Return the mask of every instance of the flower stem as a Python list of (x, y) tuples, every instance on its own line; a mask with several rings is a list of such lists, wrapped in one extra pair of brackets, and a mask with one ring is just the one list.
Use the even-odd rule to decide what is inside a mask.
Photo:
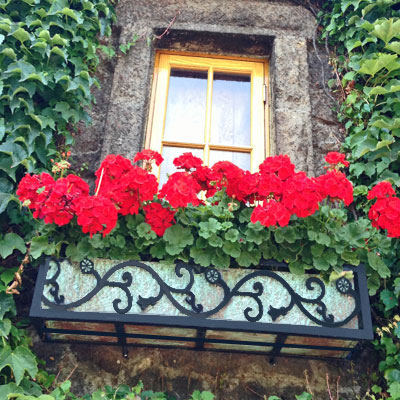
[(104, 167), (101, 171), (101, 173), (99, 181), (95, 194), (95, 196), (97, 196), (99, 192), (101, 185), (104, 173)]

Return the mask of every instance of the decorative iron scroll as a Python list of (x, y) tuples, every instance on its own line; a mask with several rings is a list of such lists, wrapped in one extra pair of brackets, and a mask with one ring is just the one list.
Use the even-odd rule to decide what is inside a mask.
[[(189, 275), (189, 281), (184, 288), (175, 288), (165, 283), (152, 267), (142, 262), (136, 261), (123, 262), (111, 268), (101, 277), (94, 267), (93, 261), (85, 258), (80, 264), (81, 273), (93, 276), (96, 280), (96, 285), (91, 291), (79, 300), (64, 305), (65, 297), (59, 294), (60, 289), (57, 280), (60, 274), (60, 262), (55, 259), (51, 259), (57, 269), (52, 277), (45, 280), (45, 285), (51, 285), (50, 293), (55, 301), (50, 301), (46, 296), (42, 295), (42, 301), (45, 306), (54, 309), (66, 310), (78, 307), (90, 300), (105, 287), (115, 287), (120, 289), (125, 293), (127, 301), (126, 307), (120, 307), (121, 299), (117, 298), (113, 300), (113, 308), (117, 313), (122, 314), (128, 313), (131, 309), (133, 304), (133, 297), (130, 290), (133, 280), (131, 272), (125, 271), (122, 275), (123, 282), (109, 280), (115, 272), (126, 267), (133, 267), (147, 271), (160, 287), (157, 296), (146, 297), (138, 296), (137, 303), (143, 311), (154, 305), (166, 296), (178, 311), (187, 316), (205, 318), (212, 316), (228, 305), (231, 299), (237, 296), (252, 298), (257, 303), (257, 309), (250, 307), (245, 308), (243, 312), (245, 318), (251, 322), (257, 322), (262, 318), (264, 311), (261, 297), (264, 292), (264, 285), (257, 281), (253, 283), (253, 291), (242, 290), (243, 285), (250, 280), (260, 277), (268, 277), (280, 283), (290, 296), (290, 301), (287, 306), (276, 308), (270, 305), (268, 312), (274, 322), (279, 317), (285, 315), (296, 305), (306, 317), (318, 325), (331, 328), (343, 326), (359, 314), (361, 305), (359, 296), (348, 279), (342, 277), (336, 281), (336, 289), (340, 294), (352, 297), (355, 305), (353, 310), (347, 318), (336, 322), (333, 314), (328, 314), (326, 305), (323, 300), (326, 292), (325, 285), (322, 280), (314, 276), (308, 278), (305, 283), (307, 290), (319, 289), (319, 295), (314, 298), (306, 298), (296, 293), (286, 280), (277, 273), (268, 269), (253, 270), (237, 282), (233, 288), (229, 287), (217, 269), (182, 263), (178, 263), (175, 268), (175, 274), (177, 278), (182, 278), (184, 269)], [(203, 306), (192, 291), (195, 280), (195, 275), (202, 276), (209, 284), (223, 288), (223, 297), (219, 304), (211, 310), (205, 311)], [(179, 294), (186, 295), (185, 300), (189, 308), (185, 307), (176, 300), (173, 294)], [(305, 306), (307, 304), (315, 305), (320, 318), (310, 313)]]

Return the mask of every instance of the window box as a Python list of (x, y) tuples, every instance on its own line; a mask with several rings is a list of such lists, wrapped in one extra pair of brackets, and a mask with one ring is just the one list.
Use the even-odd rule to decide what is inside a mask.
[(373, 335), (364, 267), (345, 267), (346, 271), (353, 271), (354, 278), (342, 277), (335, 282), (325, 283), (316, 274), (296, 275), (287, 272), (286, 264), (264, 259), (258, 269), (215, 269), (180, 263), (173, 265), (160, 262), (140, 261), (120, 262), (102, 259), (86, 260), (76, 264), (65, 259), (50, 259), (40, 268), (30, 315), (35, 318), (40, 335), (43, 340), (51, 342), (73, 342), (121, 345), (127, 356), (127, 346), (148, 346), (185, 348), (197, 350), (233, 351), (267, 354), (273, 357), (277, 355), (317, 357), (350, 358), (358, 342), (364, 339), (372, 339)]

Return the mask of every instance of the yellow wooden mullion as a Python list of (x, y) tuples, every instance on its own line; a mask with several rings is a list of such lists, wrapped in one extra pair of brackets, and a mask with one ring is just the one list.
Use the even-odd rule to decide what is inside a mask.
[(209, 145), (210, 141), (211, 131), (211, 120), (212, 100), (213, 78), (214, 73), (212, 65), (209, 67), (208, 74), (207, 91), (206, 114), (205, 132), (204, 139), (205, 144), (204, 149), (204, 158), (203, 158), (205, 165), (209, 165), (209, 161), (210, 155), (209, 156), (210, 149)]

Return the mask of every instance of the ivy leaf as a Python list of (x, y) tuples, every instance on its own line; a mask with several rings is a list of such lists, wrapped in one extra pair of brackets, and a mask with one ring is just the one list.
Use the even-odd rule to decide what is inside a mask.
[(362, 74), (367, 74), (373, 76), (382, 69), (385, 68), (390, 68), (391, 63), (396, 60), (398, 59), (397, 55), (389, 54), (381, 54), (377, 59), (367, 60), (366, 60), (362, 63), (361, 67), (358, 72)]
[(393, 400), (397, 400), (400, 399), (400, 382), (396, 381), (397, 382), (392, 382), (389, 386), (388, 391), (390, 394)]
[(4, 369), (4, 367), (8, 366), (12, 369), (15, 379), (17, 385), (20, 383), (26, 371), (33, 379), (38, 372), (37, 364), (35, 357), (31, 351), (27, 348), (23, 346), (19, 346), (13, 350), (7, 344), (0, 353), (0, 370)]
[(400, 41), (395, 41), (397, 42), (393, 42), (387, 45), (386, 44), (386, 48), (400, 55)]
[[(17, 202), (15, 203), (20, 204), (18, 198), (11, 194), (7, 193), (0, 193), (0, 213), (4, 212), (6, 209), (9, 203), (12, 201)], [(1, 170), (1, 165), (0, 168)]]
[(0, 336), (5, 337), (6, 337), (9, 335), (11, 328), (11, 320), (7, 318), (0, 320)]
[(24, 394), (24, 391), (21, 386), (16, 385), (14, 382), (11, 382), (5, 385), (0, 385), (0, 398), (7, 399), (9, 394)]
[(15, 249), (19, 250), (21, 253), (25, 253), (26, 249), (25, 243), (23, 239), (18, 235), (14, 233), (8, 233), (1, 239), (0, 240), (0, 256), (4, 259), (11, 255)]
[(12, 295), (9, 295), (4, 292), (0, 292), (0, 319), (3, 319), (5, 314), (8, 312), (10, 312), (12, 316), (16, 316), (16, 310), (14, 300)]
[(383, 21), (383, 22), (379, 24), (375, 24), (374, 30), (370, 33), (373, 35), (379, 38), (385, 42), (385, 45), (387, 45), (389, 41), (393, 38), (398, 36), (400, 33), (400, 20), (397, 19), (395, 23), (392, 17), (391, 19)]
[(385, 307), (385, 311), (388, 311), (398, 306), (398, 300), (392, 291), (385, 289), (380, 294), (380, 298), (383, 303), (384, 303)]
[(378, 255), (372, 252), (368, 252), (367, 259), (368, 257), (368, 262), (371, 268), (378, 272), (381, 278), (386, 278), (390, 277), (390, 270)]
[(20, 27), (15, 31), (12, 33), (12, 37), (13, 36), (22, 44), (26, 41), (31, 39), (31, 37), (27, 31)]

